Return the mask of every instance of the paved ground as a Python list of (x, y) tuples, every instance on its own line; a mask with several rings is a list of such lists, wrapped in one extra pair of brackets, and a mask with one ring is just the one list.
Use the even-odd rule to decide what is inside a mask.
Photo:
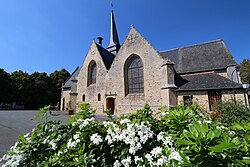
[[(32, 131), (31, 130), (36, 126), (36, 121), (34, 120), (33, 119), (37, 112), (38, 111), (26, 111), (22, 110), (14, 111), (9, 110), (5, 111), (4, 110), (0, 110), (0, 158), (8, 151), (10, 147), (14, 145), (18, 136), (22, 134), (25, 134)], [(69, 117), (70, 116), (62, 112), (58, 111), (54, 111), (51, 113), (56, 114), (60, 114), (57, 116), (52, 116), (53, 121), (54, 120), (61, 120), (62, 122), (66, 122), (66, 121)]]
[[(10, 147), (14, 145), (17, 140), (18, 135), (29, 133), (36, 125), (36, 121), (34, 120), (33, 119), (36, 114), (39, 111), (34, 111), (26, 110), (28, 111), (22, 110), (17, 110), (13, 111), (9, 110), (5, 111), (4, 110), (0, 110), (0, 159), (10, 148)], [(59, 116), (51, 116), (52, 120), (60, 120), (64, 123), (66, 123), (66, 121), (70, 116), (63, 112), (59, 111), (52, 111), (52, 114), (56, 114)], [(95, 116), (96, 120), (97, 120), (102, 122), (107, 119), (107, 117), (102, 115), (97, 115)]]

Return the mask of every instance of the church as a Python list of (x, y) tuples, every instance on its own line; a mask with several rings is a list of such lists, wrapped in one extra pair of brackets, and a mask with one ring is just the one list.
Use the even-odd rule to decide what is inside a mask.
[(78, 110), (78, 105), (84, 103), (89, 103), (93, 109), (96, 109), (96, 114), (103, 114), (103, 110), (110, 109), (113, 115), (118, 115), (133, 112), (143, 107), (147, 102), (155, 112), (159, 107), (164, 106), (171, 107), (179, 104), (198, 103), (205, 111), (212, 111), (215, 103), (232, 99), (237, 100), (244, 100), (244, 95), (237, 69), (236, 68), (237, 64), (223, 40), (216, 40), (189, 46), (182, 47), (163, 51), (157, 51), (132, 25), (123, 44), (120, 44), (119, 40), (113, 12), (112, 10), (111, 15), (110, 44), (105, 48), (102, 44), (102, 38), (98, 36), (97, 41), (93, 40), (91, 45), (81, 67), (77, 67), (62, 87), (61, 100), (61, 110)]

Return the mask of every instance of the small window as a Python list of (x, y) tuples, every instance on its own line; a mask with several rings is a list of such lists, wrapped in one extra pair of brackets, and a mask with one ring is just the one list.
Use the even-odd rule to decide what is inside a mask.
[(85, 102), (85, 94), (83, 94), (82, 99), (83, 102)]
[(101, 96), (102, 95), (98, 94), (98, 101), (101, 101)]
[(183, 96), (183, 98), (184, 106), (187, 107), (193, 104), (192, 100), (193, 102), (193, 96)]

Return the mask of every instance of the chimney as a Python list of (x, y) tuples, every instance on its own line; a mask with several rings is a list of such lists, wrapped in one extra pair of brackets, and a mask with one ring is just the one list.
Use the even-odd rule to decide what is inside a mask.
[(102, 46), (102, 44), (103, 38), (101, 37), (97, 37), (97, 41), (98, 45)]

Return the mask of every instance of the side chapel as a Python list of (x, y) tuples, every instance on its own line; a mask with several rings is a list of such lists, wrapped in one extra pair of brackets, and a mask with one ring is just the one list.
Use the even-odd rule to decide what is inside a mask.
[(163, 51), (157, 51), (132, 25), (124, 43), (120, 45), (113, 12), (112, 10), (111, 19), (110, 44), (106, 47), (102, 46), (102, 38), (98, 37), (96, 42), (93, 40), (85, 59), (81, 67), (77, 67), (76, 69), (62, 87), (61, 102), (61, 110), (66, 110), (71, 109), (78, 110), (77, 106), (82, 103), (89, 103), (91, 107), (97, 110), (97, 114), (103, 114), (104, 110), (109, 109), (116, 115), (132, 112), (143, 107), (147, 102), (155, 110), (164, 105), (169, 107), (183, 103), (197, 103), (205, 110), (209, 111), (213, 110), (213, 105), (217, 102), (236, 98), (236, 100), (244, 100), (244, 96), (238, 73), (235, 68), (237, 64), (223, 40), (217, 40), (189, 46)]

